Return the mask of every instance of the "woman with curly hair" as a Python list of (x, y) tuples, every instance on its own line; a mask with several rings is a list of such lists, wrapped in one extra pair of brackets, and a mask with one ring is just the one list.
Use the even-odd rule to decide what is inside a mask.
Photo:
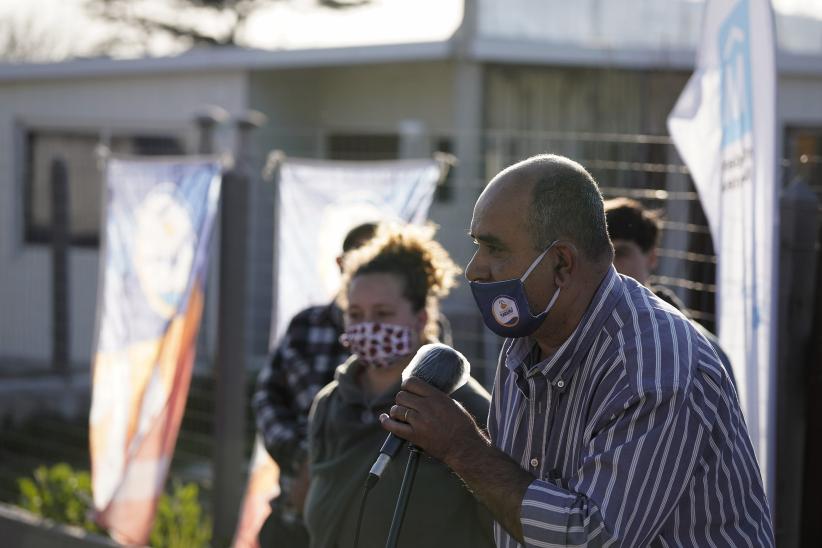
[[(436, 341), (439, 300), (451, 290), (460, 271), (439, 243), (433, 240), (433, 227), (382, 227), (370, 242), (346, 257), (340, 303), (344, 313), (346, 331), (342, 339), (353, 355), (336, 370), (335, 380), (320, 391), (314, 401), (309, 420), (309, 453), (311, 481), (305, 508), (305, 516), (313, 548), (353, 548), (364, 482), (386, 435), (377, 418), (389, 410), (400, 387), (402, 372), (421, 345)], [(490, 516), (446, 465), (424, 456), (420, 463), (405, 517), (399, 544), (408, 546), (460, 548), (493, 546)], [(363, 515), (359, 548), (385, 546), (406, 460), (398, 456), (389, 464), (378, 484), (370, 491)], [(452, 395), (484, 425), (489, 406), (489, 394), (472, 378)]]

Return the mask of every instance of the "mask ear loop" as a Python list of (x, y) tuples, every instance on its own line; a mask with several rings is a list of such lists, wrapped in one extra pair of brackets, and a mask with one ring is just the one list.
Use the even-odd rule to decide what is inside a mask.
[(547, 314), (553, 307), (559, 296), (561, 291), (561, 287), (557, 287), (557, 288), (553, 296), (548, 304), (546, 308), (542, 313), (543, 314)]
[[(544, 257), (553, 247), (559, 240), (554, 240), (534, 261), (525, 273), (520, 280), (523, 283), (530, 274), (540, 263)], [(547, 314), (552, 309), (560, 294), (560, 289), (558, 286), (544, 311), (539, 315)]]
[(554, 240), (532, 263), (520, 279), (520, 281), (524, 282), (533, 270), (539, 265), (541, 261), (544, 257), (552, 248), (559, 240)]

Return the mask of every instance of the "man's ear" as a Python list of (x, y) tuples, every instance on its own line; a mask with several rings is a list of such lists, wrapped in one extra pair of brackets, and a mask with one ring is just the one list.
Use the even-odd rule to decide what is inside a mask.
[(343, 272), (343, 255), (340, 255), (336, 257), (336, 262), (340, 271), (341, 275)]
[(565, 287), (570, 283), (572, 276), (575, 272), (578, 265), (579, 258), (577, 248), (572, 244), (564, 242), (558, 242), (555, 246), (555, 255), (556, 257), (554, 269), (554, 274), (555, 282), (558, 287)]

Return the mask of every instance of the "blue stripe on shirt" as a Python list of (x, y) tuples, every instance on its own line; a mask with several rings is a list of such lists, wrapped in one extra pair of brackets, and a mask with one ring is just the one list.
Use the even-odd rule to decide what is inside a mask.
[[(522, 500), (521, 519), (526, 546), (773, 546), (773, 531), (759, 471), (734, 388), (710, 343), (680, 314), (630, 278), (622, 277), (611, 267), (573, 335), (551, 357), (533, 364), (533, 339), (507, 340), (500, 357), (489, 422), (493, 443), (536, 477)], [(494, 531), (498, 547), (521, 546), (497, 524)]]

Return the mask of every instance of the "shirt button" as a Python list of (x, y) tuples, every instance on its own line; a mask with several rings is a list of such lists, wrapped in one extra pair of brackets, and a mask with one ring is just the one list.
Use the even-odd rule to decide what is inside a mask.
[(539, 460), (536, 458), (532, 458), (530, 461), (530, 466), (536, 468), (539, 464)]
[(557, 380), (556, 386), (561, 389), (562, 388), (564, 388), (565, 384), (563, 380), (559, 380), (558, 382)]

